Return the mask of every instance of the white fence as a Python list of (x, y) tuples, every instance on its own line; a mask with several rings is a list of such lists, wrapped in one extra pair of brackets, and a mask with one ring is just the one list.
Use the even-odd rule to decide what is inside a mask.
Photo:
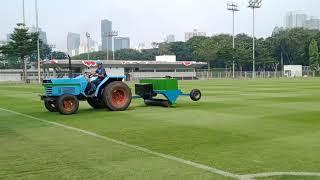
[[(156, 78), (168, 76), (180, 79), (181, 80), (186, 80), (207, 79), (233, 79), (231, 78), (240, 79), (249, 79), (253, 77), (253, 73), (250, 71), (235, 72), (233, 76), (233, 71), (216, 71), (198, 70), (195, 72), (131, 72), (127, 74), (128, 80), (132, 81), (136, 81), (143, 78)], [(0, 82), (9, 81), (22, 81), (22, 70), (0, 70)], [(285, 77), (283, 72), (279, 71), (275, 72), (276, 71), (259, 71), (255, 73), (255, 78), (267, 79), (268, 78), (278, 78)], [(61, 73), (49, 72), (43, 73), (42, 71), (41, 75), (41, 79), (52, 78), (58, 78), (67, 77), (70, 75), (67, 73)], [(32, 82), (33, 80), (35, 83), (38, 79), (38, 72), (29, 70), (28, 73), (28, 80)], [(315, 73), (311, 71), (303, 71), (303, 77), (315, 77)], [(73, 73), (73, 76), (81, 75), (79, 74)]]

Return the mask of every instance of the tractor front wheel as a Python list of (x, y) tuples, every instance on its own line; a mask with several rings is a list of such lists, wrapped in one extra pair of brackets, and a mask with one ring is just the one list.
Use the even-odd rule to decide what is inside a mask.
[(127, 109), (131, 103), (132, 95), (131, 91), (127, 84), (124, 83), (120, 81), (116, 81), (112, 82), (105, 87), (103, 93), (103, 100), (107, 107), (112, 111), (122, 111), (127, 110)]
[(44, 105), (49, 112), (57, 112), (57, 110), (55, 102), (51, 100), (45, 99), (44, 101)]
[(79, 101), (77, 97), (73, 95), (64, 95), (59, 97), (56, 103), (57, 110), (62, 114), (66, 115), (70, 115), (76, 113), (78, 111), (79, 105)]

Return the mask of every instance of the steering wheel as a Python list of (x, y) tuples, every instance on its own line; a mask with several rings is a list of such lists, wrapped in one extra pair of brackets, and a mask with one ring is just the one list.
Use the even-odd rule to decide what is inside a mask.
[(94, 75), (90, 72), (85, 72), (85, 74), (89, 79), (93, 77)]

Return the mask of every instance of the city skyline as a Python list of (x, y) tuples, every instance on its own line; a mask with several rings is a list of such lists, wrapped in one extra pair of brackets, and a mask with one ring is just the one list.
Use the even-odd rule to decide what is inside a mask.
[[(66, 41), (68, 32), (76, 32), (82, 35), (86, 32), (90, 32), (96, 41), (101, 42), (101, 29), (100, 24), (102, 19), (109, 19), (113, 21), (113, 29), (119, 30), (120, 36), (129, 37), (133, 48), (142, 43), (149, 45), (152, 41), (161, 42), (169, 34), (175, 35), (177, 41), (183, 41), (185, 32), (196, 29), (206, 32), (208, 36), (221, 33), (230, 33), (231, 25), (231, 20), (230, 13), (225, 10), (225, 5), (227, 1), (212, 1), (204, 0), (200, 2), (192, 0), (178, 0), (174, 2), (166, 0), (162, 1), (152, 1), (140, 0), (133, 2), (126, 0), (121, 0), (114, 2), (111, 7), (108, 3), (101, 0), (96, 0), (90, 1), (86, 0), (78, 1), (73, 0), (67, 1), (58, 0), (53, 2), (49, 1), (39, 1), (39, 22), (40, 26), (47, 34), (49, 44), (55, 44), (58, 50), (67, 50)], [(272, 31), (275, 26), (285, 26), (283, 18), (288, 11), (298, 10), (302, 10), (311, 16), (320, 17), (320, 13), (316, 8), (320, 3), (315, 0), (310, 0), (307, 4), (298, 0), (284, 0), (280, 2), (273, 0), (263, 1), (263, 7), (257, 13), (256, 33), (258, 37), (265, 37), (271, 35)], [(7, 34), (12, 31), (16, 23), (22, 22), (22, 9), (20, 0), (4, 0), (2, 14), (0, 18), (0, 40), (5, 40)], [(237, 14), (236, 21), (236, 33), (246, 33), (250, 35), (252, 33), (251, 16), (251, 11), (247, 7), (247, 1), (238, 1), (241, 11)], [(26, 0), (26, 23), (29, 27), (35, 24), (35, 19), (33, 5), (33, 0)], [(168, 8), (167, 3), (171, 5)]]

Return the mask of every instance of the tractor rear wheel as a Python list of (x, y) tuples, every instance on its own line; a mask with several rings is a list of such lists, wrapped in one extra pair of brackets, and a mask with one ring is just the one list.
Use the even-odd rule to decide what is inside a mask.
[(127, 110), (130, 104), (131, 104), (132, 96), (131, 89), (128, 87), (129, 86), (121, 81), (114, 81), (107, 85), (104, 89), (102, 98), (106, 106), (112, 111), (122, 111)]
[(54, 101), (51, 101), (47, 99), (44, 100), (44, 105), (49, 112), (57, 112), (57, 110), (56, 105)]
[(63, 95), (59, 97), (56, 103), (57, 110), (62, 114), (66, 115), (70, 115), (76, 113), (78, 111), (79, 105), (79, 101), (77, 97), (73, 95)]
[(88, 98), (87, 101), (90, 106), (95, 109), (99, 109), (106, 108), (106, 106), (103, 100), (101, 99)]

